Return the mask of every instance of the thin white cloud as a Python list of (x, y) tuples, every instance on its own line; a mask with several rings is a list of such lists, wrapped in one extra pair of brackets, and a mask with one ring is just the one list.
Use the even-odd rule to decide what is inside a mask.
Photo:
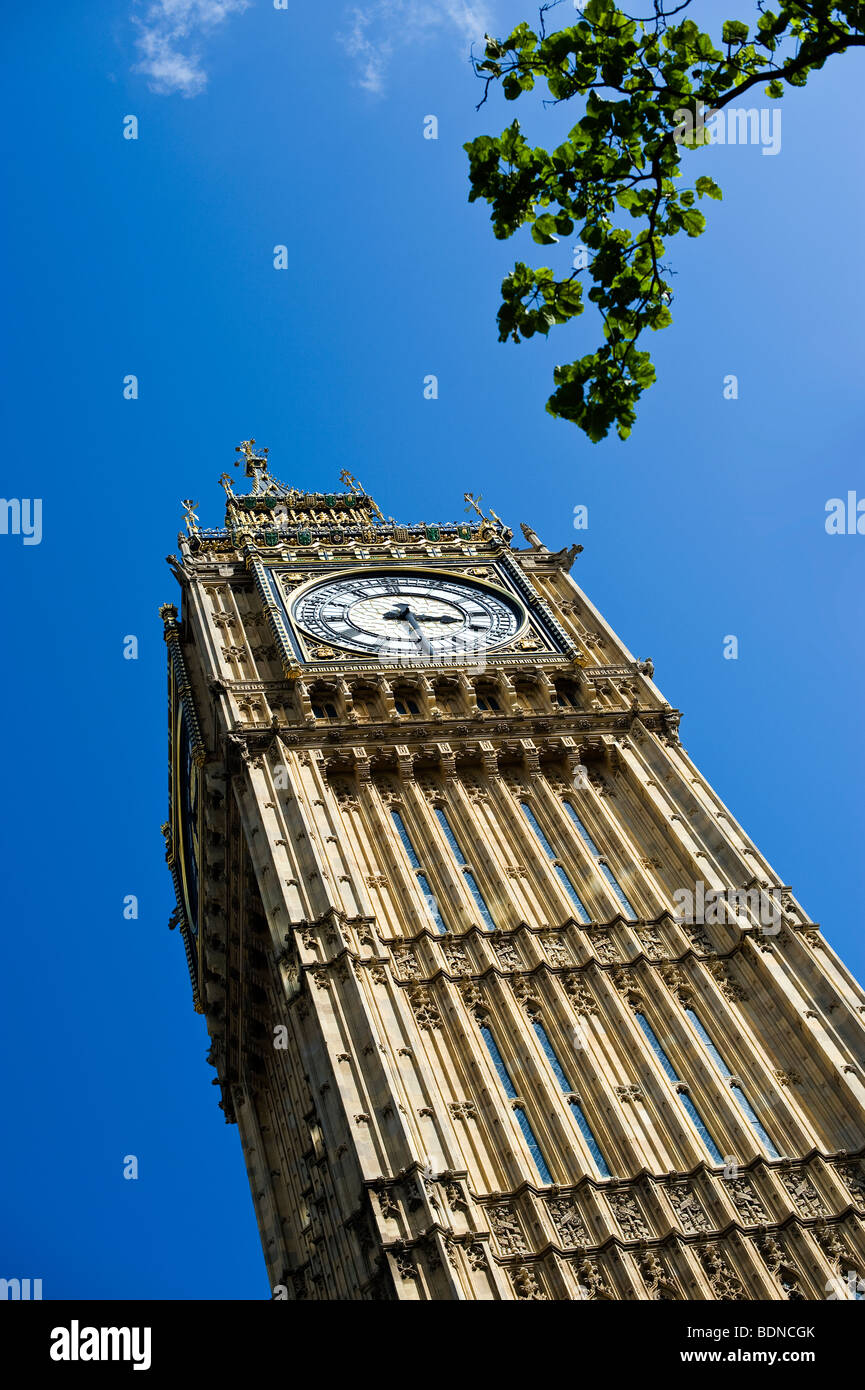
[(150, 89), (161, 94), (179, 93), (185, 97), (194, 97), (204, 90), (207, 80), (198, 46), (202, 38), (232, 15), (244, 12), (251, 0), (151, 0), (142, 16), (133, 15), (133, 21), (139, 32), (136, 45), (141, 58), (134, 69), (148, 76)]
[(436, 32), (448, 32), (458, 39), (462, 48), (467, 49), (473, 41), (480, 40), (494, 25), (487, 5), (467, 3), (463, 0), (374, 0), (365, 6), (353, 6), (349, 12), (350, 27), (338, 36), (349, 55), (356, 60), (359, 70), (358, 83), (367, 91), (379, 95), (383, 90), (387, 68), (396, 52), (426, 39)]

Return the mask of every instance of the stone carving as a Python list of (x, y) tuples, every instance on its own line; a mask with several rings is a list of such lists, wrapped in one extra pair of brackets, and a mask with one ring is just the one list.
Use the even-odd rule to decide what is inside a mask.
[(649, 1297), (656, 1300), (663, 1300), (671, 1297), (671, 1289), (667, 1282), (668, 1276), (666, 1269), (652, 1249), (635, 1253), (635, 1259), (638, 1270), (644, 1282)]
[(710, 964), (708, 968), (725, 998), (734, 1002), (744, 1001), (748, 999), (748, 995), (733, 976), (724, 962), (718, 961)]
[(802, 1172), (782, 1173), (781, 1178), (783, 1184), (790, 1195), (798, 1212), (802, 1215), (808, 1217), (815, 1217), (827, 1215), (825, 1206), (812, 1182)]
[(468, 1207), (464, 1192), (459, 1182), (455, 1181), (448, 1181), (445, 1185), (445, 1195), (448, 1203), (452, 1211), (467, 1211)]
[(598, 1265), (597, 1261), (586, 1258), (576, 1267), (576, 1272), (579, 1283), (580, 1297), (589, 1301), (610, 1296), (609, 1288)]
[(573, 960), (565, 942), (559, 935), (552, 935), (542, 937), (542, 943), (547, 956), (553, 966), (558, 967), (568, 967), (573, 965)]
[(741, 1301), (747, 1298), (744, 1288), (728, 1263), (726, 1258), (714, 1244), (697, 1248), (697, 1253), (710, 1282), (713, 1292), (720, 1301)]
[(565, 989), (573, 1005), (576, 1012), (589, 1016), (598, 1015), (598, 1005), (579, 972), (573, 971), (561, 977)]
[(467, 1007), (478, 1022), (484, 1022), (487, 1015), (487, 1008), (485, 995), (481, 987), (473, 981), (468, 981), (460, 986), (460, 992)]
[(821, 1223), (814, 1227), (812, 1233), (827, 1259), (835, 1270), (844, 1267), (849, 1267), (853, 1262), (848, 1247), (842, 1239), (837, 1227)]
[(466, 975), (470, 973), (470, 965), (464, 947), (458, 943), (444, 942), (442, 946), (448, 969), (454, 976)]
[(790, 1265), (788, 1254), (782, 1245), (774, 1236), (766, 1235), (755, 1239), (754, 1244), (761, 1255), (769, 1271), (781, 1284), (787, 1298), (793, 1301), (804, 1300), (806, 1296), (795, 1272)]
[(608, 1198), (611, 1208), (626, 1239), (631, 1240), (651, 1237), (652, 1233), (638, 1204), (635, 1197), (629, 1192), (610, 1193)]
[(394, 1190), (383, 1184), (374, 1188), (379, 1204), (382, 1216), (386, 1219), (397, 1219), (400, 1214), (400, 1208)]
[(622, 958), (617, 945), (610, 934), (606, 932), (598, 932), (591, 935), (590, 939), (598, 957), (602, 962), (611, 964), (620, 963)]
[(764, 1224), (770, 1219), (750, 1179), (743, 1177), (739, 1177), (725, 1180), (725, 1185), (731, 1196), (739, 1214), (747, 1224)]
[(454, 1119), (466, 1121), (471, 1120), (477, 1120), (477, 1114), (475, 1106), (472, 1102), (464, 1100), (460, 1102), (449, 1102), (448, 1107), (451, 1114)]
[(714, 948), (705, 931), (700, 927), (685, 927), (684, 929), (690, 941), (692, 948), (705, 954), (715, 954)]
[(397, 1272), (403, 1280), (411, 1279), (415, 1280), (419, 1277), (411, 1251), (403, 1248), (393, 1248), (390, 1252), (394, 1260)]
[(487, 1207), (486, 1213), (492, 1231), (503, 1255), (523, 1254), (528, 1252), (525, 1237), (515, 1212), (506, 1204)]
[(442, 1021), (438, 1008), (428, 988), (424, 986), (415, 986), (409, 990), (409, 1000), (419, 1026), (426, 1031), (440, 1028)]
[(539, 1016), (540, 1010), (540, 1003), (535, 992), (537, 987), (533, 980), (524, 976), (513, 977), (512, 983), (513, 991), (516, 998), (529, 1017), (533, 1019)]
[(590, 771), (588, 775), (588, 779), (593, 788), (603, 797), (615, 797), (616, 793), (609, 781), (602, 776), (599, 772), (594, 771)]
[(652, 960), (662, 959), (664, 954), (664, 947), (658, 931), (652, 928), (644, 928), (636, 934), (644, 953)]
[(670, 965), (661, 970), (661, 974), (666, 985), (682, 1005), (687, 1008), (693, 1006), (693, 993), (691, 984), (679, 967), (675, 965)]
[(616, 1086), (616, 1091), (622, 1103), (641, 1101), (645, 1099), (642, 1089), (639, 1085), (634, 1083), (627, 1085), (620, 1085)]
[(403, 947), (394, 949), (394, 963), (400, 978), (415, 981), (421, 978), (421, 973), (416, 954), (410, 947)]
[(587, 1229), (575, 1201), (568, 1197), (549, 1198), (547, 1204), (551, 1219), (562, 1244), (569, 1246), (583, 1246), (591, 1243)]
[(500, 965), (505, 969), (520, 969), (523, 964), (521, 957), (514, 942), (507, 939), (493, 943), (493, 948)]
[(470, 1267), (473, 1271), (485, 1271), (487, 1268), (487, 1262), (486, 1255), (483, 1243), (479, 1241), (473, 1241), (466, 1244), (465, 1249), (466, 1256)]
[(547, 1295), (540, 1287), (533, 1271), (524, 1266), (520, 1266), (510, 1272), (515, 1293), (518, 1299), (522, 1300), (541, 1301), (547, 1299)]
[(632, 1008), (637, 1009), (641, 1008), (643, 1004), (643, 997), (635, 982), (631, 971), (624, 966), (613, 971), (610, 976), (614, 986)]
[(855, 1202), (860, 1205), (865, 1205), (865, 1176), (861, 1164), (855, 1163), (845, 1163), (838, 1166), (837, 1173), (853, 1197)]
[(699, 1200), (688, 1183), (672, 1185), (667, 1192), (672, 1207), (678, 1218), (683, 1230), (687, 1234), (712, 1230), (712, 1224)]

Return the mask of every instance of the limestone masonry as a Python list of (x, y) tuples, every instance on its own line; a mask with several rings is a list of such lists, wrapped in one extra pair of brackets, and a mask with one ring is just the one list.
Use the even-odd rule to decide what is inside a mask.
[(552, 554), (527, 525), (525, 549), (467, 493), (469, 522), (399, 526), (345, 473), (345, 493), (307, 494), (278, 483), (253, 440), (241, 446), (251, 492), (237, 496), (227, 474), (225, 528), (204, 530), (189, 500), (179, 557), (170, 557), (183, 605), (162, 607), (169, 672), (170, 815), (164, 830), (196, 1010), (205, 1014), (224, 1116), (239, 1129), (274, 1298), (335, 1300), (842, 1299), (865, 1295), (865, 994), (688, 757), (677, 736), (679, 716), (569, 575), (579, 546)]

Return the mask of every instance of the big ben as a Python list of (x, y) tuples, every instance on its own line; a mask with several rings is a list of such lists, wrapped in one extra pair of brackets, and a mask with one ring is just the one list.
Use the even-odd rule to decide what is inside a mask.
[(571, 576), (579, 546), (551, 552), (527, 524), (520, 547), (506, 525), (467, 494), (463, 521), (398, 524), (346, 473), (342, 491), (308, 494), (278, 481), (254, 439), (240, 447), (250, 490), (237, 494), (227, 473), (225, 525), (207, 530), (187, 504), (187, 532), (170, 561), (183, 601), (161, 609), (168, 655), (170, 808), (164, 831), (196, 1009), (205, 1016), (224, 1118), (238, 1127), (274, 1300), (804, 1300), (861, 1297), (865, 1289), (865, 993), (688, 756), (678, 736), (679, 716), (655, 684), (651, 662), (635, 660)]

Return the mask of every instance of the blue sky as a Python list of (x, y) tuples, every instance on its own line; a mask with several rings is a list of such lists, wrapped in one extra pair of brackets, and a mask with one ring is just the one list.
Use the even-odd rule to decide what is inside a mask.
[[(221, 522), (219, 477), (243, 437), (270, 446), (273, 472), (298, 486), (332, 487), (347, 466), (390, 514), (406, 520), (461, 518), (464, 490), (477, 491), (512, 527), (526, 519), (552, 548), (582, 540), (575, 576), (683, 715), (683, 743), (855, 972), (865, 976), (858, 912), (863, 836), (861, 710), (865, 536), (825, 534), (826, 500), (865, 488), (862, 460), (862, 180), (853, 176), (863, 54), (840, 57), (784, 102), (782, 151), (768, 158), (756, 147), (714, 148), (699, 157), (725, 191), (702, 238), (673, 246), (675, 326), (652, 339), (659, 380), (643, 399), (632, 439), (596, 445), (544, 411), (553, 366), (594, 347), (589, 318), (520, 347), (496, 343), (498, 285), (515, 257), (539, 253), (530, 242), (495, 243), (483, 205), (468, 206), (464, 141), (520, 117), (532, 140), (547, 144), (567, 130), (567, 111), (492, 97), (483, 109), (466, 57), (471, 6), (387, 0), (348, 6), (189, 3), (189, 32), (175, 34), (154, 5), (49, 3), (6, 12), (8, 64), (3, 92), (8, 323), (2, 495), (43, 499), (42, 544), (0, 535), (7, 608), (4, 701), (6, 920), (3, 945), (6, 1134), (0, 1176), (3, 1276), (42, 1277), (45, 1297), (269, 1297), (237, 1134), (218, 1110), (203, 1021), (193, 1013), (180, 939), (166, 930), (172, 899), (159, 828), (166, 811), (165, 661), (157, 605), (177, 595), (163, 556), (175, 549), (183, 496), (197, 499), (203, 525)], [(499, 34), (535, 7), (493, 0), (473, 10)], [(708, 27), (753, 7), (704, 3), (694, 13)], [(289, 246), (290, 269), (273, 270), (274, 245)], [(140, 898), (138, 921), (123, 920), (124, 894)], [(139, 1181), (123, 1180), (124, 1155), (139, 1157)], [(122, 660), (125, 635), (139, 637), (139, 660)], [(589, 529), (574, 533), (575, 505), (589, 506)], [(139, 399), (122, 399), (125, 375), (139, 377)], [(738, 376), (739, 399), (723, 400), (723, 377)], [(439, 140), (423, 140), (425, 115), (438, 116)], [(739, 637), (739, 660), (722, 659), (727, 634)], [(121, 138), (127, 114), (139, 118), (138, 140)], [(439, 399), (423, 399), (426, 374), (438, 375)], [(550, 263), (569, 266), (572, 247), (562, 242)]]

